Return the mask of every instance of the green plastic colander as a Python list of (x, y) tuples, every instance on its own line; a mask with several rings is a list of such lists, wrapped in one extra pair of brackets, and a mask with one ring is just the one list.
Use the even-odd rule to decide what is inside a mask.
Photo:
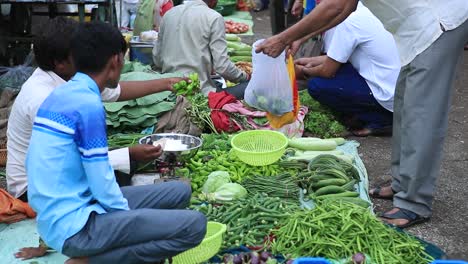
[(226, 225), (216, 222), (207, 222), (207, 231), (204, 239), (198, 246), (193, 248), (178, 255), (173, 258), (173, 264), (192, 264), (205, 262), (217, 254), (221, 247), (223, 240), (223, 235), (226, 231)]
[(271, 164), (279, 160), (284, 153), (289, 141), (286, 136), (280, 132), (268, 130), (252, 130), (239, 133), (232, 138), (231, 143), (232, 149), (240, 160), (252, 166), (263, 166)]

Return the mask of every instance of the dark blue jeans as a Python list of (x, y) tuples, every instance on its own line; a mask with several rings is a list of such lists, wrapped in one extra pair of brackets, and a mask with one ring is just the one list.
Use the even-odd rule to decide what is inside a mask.
[(345, 116), (349, 116), (363, 124), (363, 127), (373, 129), (391, 126), (393, 113), (384, 108), (377, 102), (364, 78), (358, 73), (350, 63), (346, 63), (341, 66), (335, 77), (330, 79), (318, 77), (308, 80), (308, 89), (309, 93), (315, 100), (337, 112), (341, 113)]

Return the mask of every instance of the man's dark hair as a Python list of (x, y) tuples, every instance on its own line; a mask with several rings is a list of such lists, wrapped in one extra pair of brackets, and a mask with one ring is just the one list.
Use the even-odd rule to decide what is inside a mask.
[(127, 46), (124, 38), (118, 29), (104, 22), (95, 21), (93, 22), (83, 23), (79, 25), (72, 38), (71, 51), (75, 66), (78, 72), (89, 73), (97, 73), (103, 70), (110, 58), (115, 55), (126, 52)]
[(65, 61), (70, 56), (70, 50), (71, 36), (78, 26), (78, 22), (74, 21), (74, 20), (62, 17), (58, 17), (49, 20), (41, 25), (33, 42), (33, 49), (36, 62), (41, 69), (45, 71), (53, 71), (55, 68), (55, 62)]

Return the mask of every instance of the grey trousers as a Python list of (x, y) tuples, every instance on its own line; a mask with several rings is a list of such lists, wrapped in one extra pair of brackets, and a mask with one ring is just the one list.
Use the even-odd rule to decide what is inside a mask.
[(79, 232), (65, 241), (62, 252), (69, 257), (75, 257), (88, 256), (91, 263), (105, 264), (110, 263), (154, 263), (173, 256), (196, 246), (202, 241), (206, 232), (206, 219), (204, 215), (198, 212), (189, 210), (183, 210), (189, 203), (191, 195), (191, 189), (188, 184), (180, 182), (168, 182), (154, 185), (123, 187), (122, 191), (129, 204), (131, 210), (110, 212), (105, 214), (91, 214), (85, 227)]
[(452, 88), (456, 72), (456, 66), (462, 54), (463, 48), (468, 39), (468, 20), (454, 30), (445, 32), (426, 50), (420, 54), (408, 65), (402, 68), (398, 80), (394, 99), (392, 165), (392, 188), (396, 193), (394, 197), (394, 206), (412, 211), (424, 217), (430, 217), (432, 213), (432, 203), (434, 195), (436, 181), (440, 171), (444, 139), (446, 135)]

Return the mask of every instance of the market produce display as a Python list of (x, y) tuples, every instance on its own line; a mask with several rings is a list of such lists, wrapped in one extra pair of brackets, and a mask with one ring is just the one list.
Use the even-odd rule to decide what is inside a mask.
[(208, 98), (204, 94), (200, 93), (195, 93), (197, 94), (187, 99), (191, 102), (191, 107), (185, 109), (186, 112), (190, 121), (203, 131), (218, 134), (216, 127), (214, 125), (210, 115), (211, 111), (208, 105)]
[(106, 123), (111, 133), (122, 132), (131, 133), (140, 132), (144, 129), (155, 124), (157, 121), (157, 117), (165, 112), (172, 110), (175, 105), (176, 96), (170, 92), (163, 92), (155, 94), (149, 95), (138, 99), (120, 102), (109, 103), (105, 103), (104, 107), (106, 111)]
[(250, 75), (252, 74), (252, 64), (251, 62), (247, 62), (239, 61), (240, 62), (236, 62), (235, 64), (237, 67), (245, 72)]
[(299, 205), (297, 201), (293, 202), (276, 197), (271, 197), (264, 194), (256, 194), (251, 196), (247, 196), (245, 199), (217, 206), (211, 204), (195, 207), (195, 209), (205, 214), (208, 220), (222, 223), (228, 225), (227, 233), (225, 237), (223, 246), (224, 248), (237, 247), (241, 245), (256, 246), (261, 246), (266, 242), (270, 240), (269, 236), (274, 229), (278, 227), (280, 220), (288, 218), (290, 214), (299, 209)]
[(307, 90), (303, 90), (299, 92), (299, 96), (301, 104), (308, 107), (309, 111), (304, 120), (304, 130), (308, 133), (321, 138), (327, 138), (339, 136), (347, 130), (339, 121), (339, 116), (335, 113), (312, 98), (309, 94)]
[(242, 181), (242, 185), (245, 186), (250, 194), (266, 194), (273, 197), (278, 197), (284, 200), (290, 200), (297, 201), (299, 195), (300, 189), (294, 177), (289, 173), (284, 173), (274, 176), (257, 176), (248, 178)]
[(262, 264), (260, 263), (269, 264), (277, 264), (278, 262), (271, 253), (270, 253), (266, 251), (259, 252), (253, 251), (249, 253), (242, 253), (234, 255), (230, 254), (226, 254), (223, 256), (223, 260), (222, 260), (224, 264)]
[(247, 32), (249, 30), (249, 26), (247, 24), (238, 22), (235, 22), (231, 20), (227, 20), (226, 22), (225, 20), (225, 29), (226, 33), (238, 34)]
[[(157, 118), (164, 113), (173, 109), (176, 101), (176, 95), (171, 92), (167, 91), (149, 95), (133, 100), (109, 103), (104, 103), (104, 107), (106, 111), (106, 123), (108, 127), (108, 134), (125, 133), (139, 133), (144, 129), (153, 125), (157, 122)], [(125, 64), (126, 70), (142, 70), (140, 71), (133, 71), (122, 74), (120, 80), (123, 81), (142, 81), (174, 77), (182, 77), (183, 75), (179, 73), (164, 74), (160, 74), (150, 70), (147, 66), (142, 65), (138, 63), (133, 62)]]
[(191, 81), (189, 84), (187, 81), (183, 80), (173, 85), (173, 88), (176, 93), (177, 96), (182, 95), (186, 97), (187, 98), (191, 98), (194, 94), (199, 93), (200, 89), (200, 81), (197, 73), (192, 73), (188, 75), (188, 77)]
[(414, 238), (404, 233), (398, 231), (382, 223), (368, 210), (347, 202), (328, 202), (319, 204), (315, 209), (308, 211), (297, 211), (280, 221), (279, 228), (273, 230), (275, 238), (271, 245), (273, 253), (289, 254), (294, 258), (302, 256), (320, 256), (335, 260), (346, 258), (351, 262), (351, 258), (357, 253), (361, 253), (369, 257), (365, 263), (406, 264), (413, 264), (430, 263), (433, 259), (426, 253), (422, 244)]
[[(252, 48), (251, 46), (241, 42), (241, 40), (238, 36), (231, 34), (227, 34), (226, 37), (227, 45), (228, 49), (228, 53), (230, 57), (231, 61), (236, 62), (234, 63), (241, 62), (251, 62), (252, 60)], [(251, 65), (250, 63), (250, 67), (251, 69)]]
[(204, 143), (195, 156), (188, 161), (185, 168), (180, 169), (176, 172), (181, 176), (184, 176), (191, 179), (192, 189), (196, 196), (201, 192), (201, 188), (208, 178), (209, 174), (215, 171), (224, 171), (228, 173), (232, 182), (241, 183), (243, 180), (253, 176), (272, 176), (287, 172), (296, 173), (298, 169), (286, 166), (283, 167), (278, 164), (274, 164), (267, 166), (251, 166), (244, 163), (238, 159), (235, 153), (231, 151), (228, 134), (204, 134), (202, 137)]

